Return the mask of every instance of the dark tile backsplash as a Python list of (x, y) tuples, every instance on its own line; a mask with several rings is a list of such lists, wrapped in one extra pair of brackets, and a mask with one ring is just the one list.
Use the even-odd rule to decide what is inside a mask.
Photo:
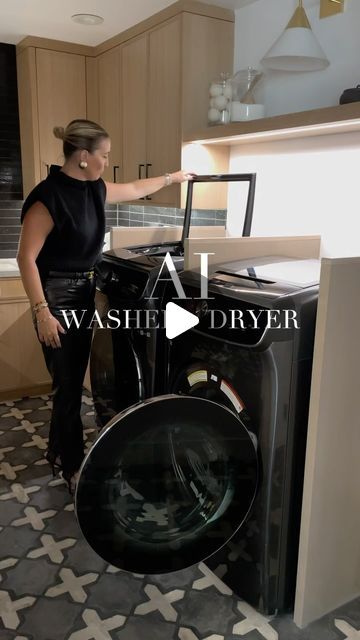
[[(156, 207), (152, 206), (132, 205), (120, 204), (122, 205), (106, 205), (106, 232), (113, 226), (146, 226), (183, 225), (184, 209)], [(21, 227), (20, 222), (20, 216), (23, 200), (0, 200), (0, 258), (12, 258), (16, 256)], [(226, 225), (226, 210), (193, 210), (191, 224), (195, 226), (204, 225)]]
[(0, 200), (4, 201), (13, 200), (20, 200), (23, 196), (22, 183), (20, 140), (17, 83), (16, 58), (16, 49), (15, 45), (0, 43)]
[(0, 195), (0, 258), (12, 258), (16, 256), (17, 249), (21, 226), (20, 225), (20, 216), (22, 204), (22, 200), (9, 200), (1, 199), (1, 192)]

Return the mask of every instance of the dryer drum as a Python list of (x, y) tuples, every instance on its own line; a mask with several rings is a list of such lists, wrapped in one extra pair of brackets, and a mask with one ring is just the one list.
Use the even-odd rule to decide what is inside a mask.
[(76, 494), (75, 507), (81, 529), (90, 546), (106, 561), (117, 567), (130, 572), (156, 574), (180, 570), (205, 559), (220, 549), (238, 529), (247, 517), (256, 493), (258, 474), (257, 453), (250, 434), (239, 418), (227, 408), (207, 399), (186, 396), (166, 395), (152, 398), (129, 408), (119, 414), (104, 428), (83, 462)]

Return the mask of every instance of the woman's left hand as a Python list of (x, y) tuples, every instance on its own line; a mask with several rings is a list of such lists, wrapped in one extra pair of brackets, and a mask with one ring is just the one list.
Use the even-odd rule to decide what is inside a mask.
[(172, 179), (172, 183), (181, 183), (187, 181), (192, 180), (195, 175), (196, 177), (196, 173), (180, 170), (178, 171), (170, 174)]

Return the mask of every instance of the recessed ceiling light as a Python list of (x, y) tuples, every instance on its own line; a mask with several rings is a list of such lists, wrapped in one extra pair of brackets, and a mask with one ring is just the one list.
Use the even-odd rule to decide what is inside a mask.
[(76, 14), (71, 16), (72, 20), (77, 23), (88, 26), (97, 25), (103, 23), (104, 19), (100, 16), (91, 14)]

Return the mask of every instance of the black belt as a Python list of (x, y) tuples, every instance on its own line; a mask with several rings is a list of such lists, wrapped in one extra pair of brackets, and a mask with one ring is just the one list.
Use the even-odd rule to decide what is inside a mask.
[(83, 278), (90, 279), (94, 278), (94, 269), (91, 269), (91, 270), (79, 272), (59, 271), (52, 271), (52, 270), (47, 273), (48, 277), (61, 278), (75, 278), (79, 279)]

